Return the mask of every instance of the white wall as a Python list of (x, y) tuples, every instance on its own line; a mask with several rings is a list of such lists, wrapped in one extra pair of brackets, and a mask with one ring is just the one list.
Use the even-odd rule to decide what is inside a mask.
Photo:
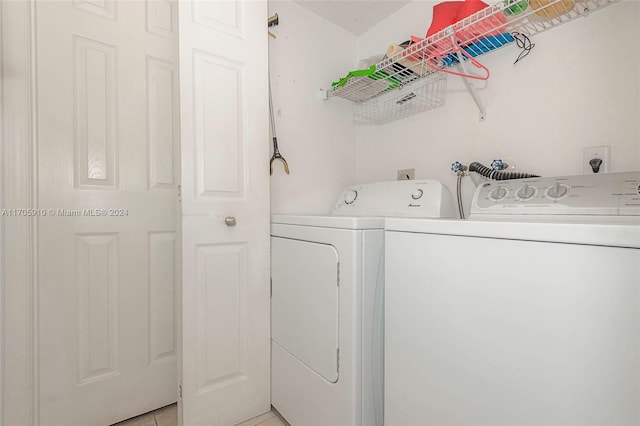
[[(536, 45), (530, 55), (516, 65), (512, 65), (519, 51), (515, 44), (479, 58), (491, 71), (491, 78), (486, 84), (478, 82), (480, 96), (487, 110), (487, 121), (479, 122), (477, 109), (459, 77), (449, 76), (446, 102), (443, 107), (409, 118), (381, 126), (357, 126), (357, 183), (395, 179), (397, 168), (416, 168), (416, 178), (433, 178), (441, 180), (455, 190), (455, 176), (450, 170), (450, 164), (456, 160), (463, 162), (479, 161), (488, 165), (493, 158), (514, 159), (519, 171), (527, 171), (549, 176), (582, 174), (582, 148), (601, 145), (611, 145), (611, 171), (640, 170), (640, 1), (624, 1), (536, 36), (532, 40)], [(431, 20), (432, 1), (415, 1), (358, 38), (358, 58), (365, 58), (384, 51), (389, 44), (402, 42), (412, 34), (424, 36)]]
[[(443, 107), (383, 126), (355, 126), (352, 122), (351, 104), (343, 99), (320, 100), (320, 90), (356, 66), (359, 59), (383, 53), (389, 44), (402, 42), (413, 35), (423, 36), (431, 21), (432, 6), (438, 1), (414, 1), (358, 38), (288, 0), (270, 0), (270, 14), (279, 13), (280, 25), (271, 29), (279, 38), (270, 40), (270, 65), (279, 145), (291, 168), (291, 175), (285, 175), (277, 163), (271, 182), (272, 213), (322, 214), (329, 211), (339, 190), (351, 184), (395, 179), (397, 168), (416, 168), (416, 178), (436, 178), (455, 190), (455, 175), (449, 170), (452, 161), (489, 163), (495, 158), (514, 160), (519, 171), (527, 171), (549, 176), (582, 174), (582, 151), (585, 146), (611, 145), (611, 171), (640, 170), (640, 2), (627, 0), (533, 37), (536, 46), (528, 57), (513, 67), (519, 49), (513, 44), (479, 59), (491, 69), (491, 78), (487, 83), (475, 82), (487, 111), (487, 120), (480, 123), (476, 106), (459, 78), (449, 76), (446, 102)], [(466, 199), (470, 197), (473, 187), (468, 181), (465, 187)]]
[(326, 89), (329, 85), (350, 70), (356, 62), (356, 37), (288, 0), (270, 0), (269, 5), (269, 15), (278, 13), (280, 24), (270, 29), (278, 37), (269, 41), (270, 71), (279, 150), (289, 163), (291, 174), (286, 176), (280, 163), (274, 162), (274, 173), (271, 179), (271, 203), (272, 213), (305, 214), (327, 214), (339, 193), (344, 187), (355, 183), (355, 126), (352, 121), (351, 103), (340, 100), (322, 100), (320, 89)]

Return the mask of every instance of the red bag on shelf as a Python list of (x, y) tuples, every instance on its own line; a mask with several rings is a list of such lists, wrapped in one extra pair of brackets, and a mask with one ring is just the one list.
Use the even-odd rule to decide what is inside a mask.
[(433, 8), (433, 15), (432, 22), (426, 34), (427, 38), (436, 33), (455, 23), (459, 20), (458, 16), (462, 7), (466, 2), (456, 1), (447, 1), (435, 5)]
[(487, 4), (479, 0), (466, 0), (460, 10), (458, 17), (458, 24), (454, 28), (458, 40), (464, 44), (476, 41), (480, 38), (502, 34), (506, 23), (506, 17), (500, 12), (489, 11), (483, 16), (479, 16), (477, 21), (469, 26), (468, 23), (463, 22), (464, 19), (488, 7)]
[[(426, 34), (427, 39), (452, 25), (456, 39), (461, 45), (467, 45), (481, 38), (502, 33), (506, 20), (503, 14), (499, 12), (488, 11), (485, 17), (480, 16), (474, 24), (464, 23), (464, 19), (490, 6), (480, 0), (466, 0), (464, 1), (448, 1), (437, 4), (433, 8), (433, 17), (432, 22)], [(451, 38), (443, 38), (427, 47), (427, 55), (421, 57), (443, 55), (454, 48)], [(411, 40), (414, 44), (422, 40), (412, 35)]]
[(458, 21), (462, 20), (467, 17), (483, 9), (488, 7), (489, 5), (480, 0), (465, 0), (463, 4), (460, 9), (458, 16)]

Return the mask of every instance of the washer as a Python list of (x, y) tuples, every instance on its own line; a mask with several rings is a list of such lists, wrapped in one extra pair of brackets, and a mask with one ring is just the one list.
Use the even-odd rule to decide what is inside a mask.
[(452, 217), (454, 213), (451, 193), (436, 180), (386, 182), (348, 187), (343, 191), (329, 216), (297, 216), (273, 215), (272, 220), (272, 404), (292, 426), (333, 426), (382, 425), (382, 392), (383, 270), (384, 216)]
[(385, 425), (640, 425), (640, 172), (635, 172), (483, 183), (476, 191), (469, 221), (444, 221), (389, 219), (386, 226), (385, 361)]

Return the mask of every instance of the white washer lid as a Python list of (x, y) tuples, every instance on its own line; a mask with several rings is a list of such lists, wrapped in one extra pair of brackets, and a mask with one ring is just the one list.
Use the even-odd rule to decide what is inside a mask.
[(607, 246), (640, 248), (640, 223), (630, 224), (562, 223), (494, 221), (468, 221), (441, 219), (414, 219), (392, 218), (386, 220), (386, 230), (415, 233), (494, 238), (510, 240), (522, 240)]
[(383, 229), (385, 221), (383, 217), (360, 217), (338, 216), (324, 216), (302, 215), (273, 215), (271, 219), (271, 224), (279, 224), (333, 228), (358, 230), (365, 229)]

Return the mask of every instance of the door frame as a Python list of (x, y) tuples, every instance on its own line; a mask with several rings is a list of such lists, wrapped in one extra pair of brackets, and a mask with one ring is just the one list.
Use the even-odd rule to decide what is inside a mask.
[[(37, 260), (37, 230), (38, 222), (36, 217), (3, 217), (1, 249), (2, 272), (0, 286), (0, 311), (2, 315), (1, 343), (2, 359), (0, 374), (3, 378), (0, 388), (0, 425), (21, 424), (31, 426), (38, 424), (38, 366), (36, 353), (38, 332), (37, 327), (38, 281)], [(35, 80), (36, 63), (35, 18), (35, 1), (29, 0), (21, 2), (0, 2), (1, 33), (0, 37), (2, 62), (0, 90), (2, 90), (1, 117), (2, 131), (0, 135), (2, 150), (1, 155), (4, 173), (1, 179), (3, 191), (2, 208), (32, 209), (37, 207), (36, 165), (37, 159), (36, 143), (37, 139), (35, 98), (37, 91)], [(8, 70), (6, 64), (12, 64), (13, 68)]]

